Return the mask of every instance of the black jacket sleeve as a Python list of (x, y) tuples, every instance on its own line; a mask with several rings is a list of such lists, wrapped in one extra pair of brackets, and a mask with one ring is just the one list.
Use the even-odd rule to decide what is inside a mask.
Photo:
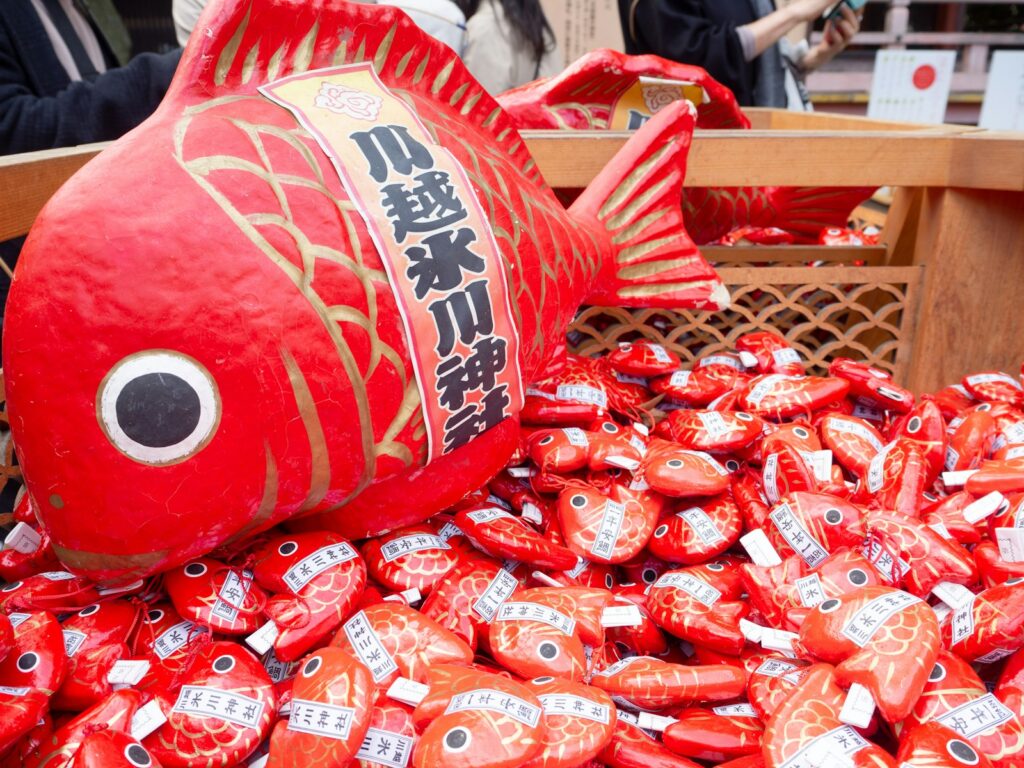
[(736, 28), (755, 20), (747, 0), (619, 0), (627, 53), (652, 53), (674, 61), (704, 67), (712, 77), (732, 89), (741, 105), (752, 103), (755, 63), (746, 61)]
[(115, 139), (140, 123), (154, 111), (167, 89), (181, 54), (180, 50), (161, 55), (141, 54), (130, 61), (126, 66), (108, 71), (91, 82), (75, 82), (53, 96), (39, 96), (32, 91), (27, 75), (8, 37), (9, 31), (0, 29), (0, 154), (23, 152)]

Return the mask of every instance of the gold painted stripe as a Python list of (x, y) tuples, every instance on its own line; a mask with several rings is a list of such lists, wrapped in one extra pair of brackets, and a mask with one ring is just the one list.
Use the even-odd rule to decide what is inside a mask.
[(127, 555), (86, 551), (68, 548), (52, 542), (53, 549), (60, 561), (72, 569), (95, 570), (129, 569), (140, 573), (157, 565), (167, 557), (169, 550), (161, 550), (150, 552)]
[(265, 452), (265, 477), (263, 494), (255, 515), (245, 526), (223, 543), (229, 544), (242, 539), (268, 522), (276, 508), (279, 483), (279, 475), (275, 460), (268, 441), (264, 441)]
[(255, 71), (259, 50), (259, 40), (250, 49), (244, 60), (241, 72), (241, 80), (243, 84), (249, 84)]
[(249, 22), (252, 9), (251, 5), (245, 16), (219, 56), (214, 73), (214, 81), (217, 86), (223, 85), (231, 68)]
[(413, 54), (413, 50), (410, 48), (400, 60), (395, 70), (395, 75), (397, 78), (401, 78), (412, 58)]
[(298, 410), (306, 431), (309, 444), (311, 465), (309, 491), (298, 511), (303, 512), (310, 510), (322, 501), (329, 489), (330, 475), (329, 455), (318, 411), (303, 373), (287, 348), (282, 347), (280, 351), (289, 377)]
[(643, 242), (635, 246), (623, 249), (618, 252), (616, 260), (620, 264), (627, 264), (636, 261), (666, 245), (673, 243), (679, 239), (677, 234), (673, 233), (661, 238)]
[(282, 44), (275, 52), (268, 63), (266, 79), (269, 81), (277, 80), (283, 59), (287, 48), (287, 44)]
[(374, 69), (379, 73), (384, 70), (390, 52), (397, 28), (397, 24), (393, 24), (384, 37), (379, 47), (376, 55), (374, 59)]
[(656, 210), (637, 220), (631, 225), (616, 233), (612, 240), (614, 244), (619, 245), (632, 239), (646, 230), (663, 218), (664, 212), (660, 210)]
[(652, 154), (650, 158), (634, 168), (627, 177), (623, 179), (616, 190), (607, 200), (599, 211), (599, 217), (603, 219), (613, 212), (631, 196), (654, 165), (660, 162), (666, 153), (672, 149), (672, 144), (667, 144)]
[(313, 25), (311, 29), (298, 45), (293, 56), (292, 73), (299, 73), (307, 71), (312, 60), (316, 41), (319, 29), (319, 19)]
[(425, 52), (425, 54), (413, 74), (413, 84), (417, 86), (422, 79), (427, 68), (430, 58), (429, 50)]
[[(619, 212), (605, 220), (606, 225), (611, 229), (615, 230), (625, 225), (638, 213), (663, 194), (668, 183), (668, 179), (664, 179), (661, 183), (648, 188), (628, 202)], [(626, 192), (623, 197), (629, 196)]]
[(447, 83), (454, 69), (455, 59), (453, 58), (445, 65), (437, 75), (434, 80), (431, 87), (431, 91), (433, 95), (437, 96)]
[(617, 277), (625, 281), (630, 281), (654, 276), (660, 274), (667, 275), (679, 269), (687, 267), (698, 260), (694, 257), (686, 257), (648, 262), (622, 268), (617, 273)]
[(461, 85), (454, 91), (449, 99), (450, 106), (455, 107), (463, 97), (469, 88), (471, 84), (469, 81)]
[(713, 289), (720, 282), (716, 280), (701, 280), (699, 281), (668, 283), (624, 287), (616, 293), (623, 298), (643, 298), (672, 293), (678, 291), (696, 292), (702, 289)]

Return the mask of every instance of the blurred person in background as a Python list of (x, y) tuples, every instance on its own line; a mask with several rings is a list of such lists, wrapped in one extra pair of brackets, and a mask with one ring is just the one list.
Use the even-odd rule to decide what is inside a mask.
[(111, 0), (1, 0), (0, 5), (0, 153), (7, 154), (61, 147), (115, 139), (143, 121), (152, 113), (164, 95), (178, 63), (180, 50), (161, 55), (145, 53), (130, 59), (129, 35)]
[(838, 22), (826, 21), (822, 42), (811, 48), (804, 40), (796, 46), (785, 36), (799, 25), (815, 21), (836, 4), (837, 0), (796, 0), (777, 10), (773, 0), (618, 0), (627, 54), (651, 53), (679, 62), (703, 67), (713, 77), (732, 89), (741, 105), (801, 109), (810, 109), (810, 99), (802, 83), (805, 75), (833, 58), (847, 46), (860, 29), (859, 15), (843, 4)]
[[(126, 29), (111, 0), (0, 0), (0, 155), (35, 151), (116, 139), (142, 122), (154, 111), (167, 90), (180, 57), (180, 49), (161, 55), (146, 53), (130, 58), (131, 42)], [(24, 237), (0, 243), (0, 258), (4, 263), (0, 275), (0, 328), (10, 283), (9, 274), (17, 260)]]
[[(466, 19), (459, 7), (451, 0), (400, 0), (396, 2), (381, 2), (376, 4), (396, 6), (400, 8), (422, 29), (435, 38), (451, 47), (457, 54), (462, 55), (466, 25)], [(210, 0), (173, 0), (172, 13), (177, 39), (180, 45), (184, 46), (196, 24), (200, 14)], [(375, 0), (354, 0), (358, 2), (367, 2), (373, 4)]]
[(476, 79), (494, 96), (510, 89), (539, 78), (556, 74), (562, 70), (561, 58), (553, 33), (538, 0), (457, 0), (467, 19), (466, 39), (463, 61)]

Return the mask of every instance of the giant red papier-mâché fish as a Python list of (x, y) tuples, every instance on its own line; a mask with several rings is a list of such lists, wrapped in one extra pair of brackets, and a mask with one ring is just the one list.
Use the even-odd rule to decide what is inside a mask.
[(326, 0), (219, 0), (207, 6), (165, 99), (152, 117), (98, 156), (60, 190), (41, 213), (26, 243), (11, 291), (3, 346), (9, 412), (27, 484), (56, 552), (71, 569), (102, 581), (123, 581), (172, 566), (298, 515), (354, 539), (424, 519), (485, 482), (503, 466), (515, 447), (523, 388), (564, 355), (563, 331), (581, 304), (721, 308), (729, 295), (684, 230), (678, 201), (695, 116), (686, 101), (665, 109), (630, 140), (568, 211), (557, 202), (508, 117), (447, 48), (425, 35), (397, 9)]

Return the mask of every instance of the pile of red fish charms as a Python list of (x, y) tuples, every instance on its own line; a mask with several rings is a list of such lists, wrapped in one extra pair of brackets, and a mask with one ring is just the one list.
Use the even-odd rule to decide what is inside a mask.
[(777, 335), (755, 332), (739, 338), (734, 351), (705, 355), (687, 369), (673, 351), (639, 340), (596, 360), (570, 356), (566, 366), (528, 391), (518, 454), (499, 476), (443, 515), (373, 539), (353, 542), (327, 531), (271, 531), (135, 584), (105, 589), (62, 569), (26, 498), (21, 498), (0, 560), (0, 768), (257, 767), (695, 768), (714, 764), (739, 768), (1021, 768), (1024, 759), (1024, 391), (1016, 376), (984, 371), (933, 394), (916, 397), (878, 370), (844, 358), (833, 361), (826, 376), (807, 375), (799, 354)]

